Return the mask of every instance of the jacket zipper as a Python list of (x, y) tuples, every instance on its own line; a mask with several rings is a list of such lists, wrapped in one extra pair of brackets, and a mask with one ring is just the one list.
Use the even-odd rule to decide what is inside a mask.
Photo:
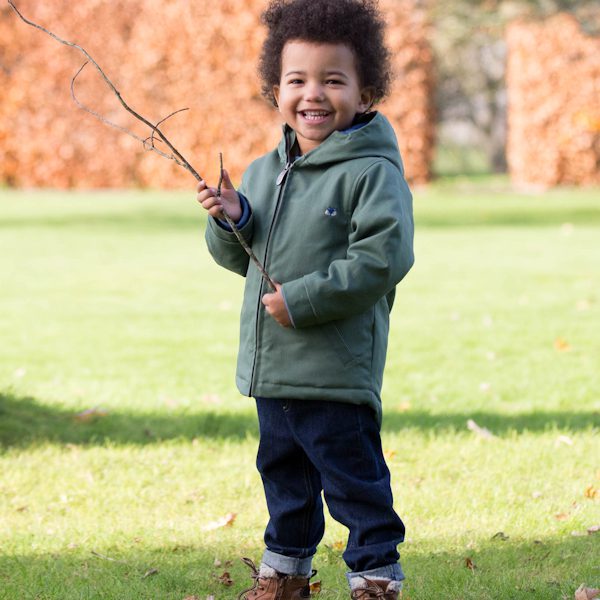
[[(276, 184), (279, 188), (274, 214), (269, 229), (265, 245), (265, 250), (263, 262), (265, 270), (267, 269), (268, 253), (271, 237), (279, 212), (288, 174), (291, 170), (294, 162), (290, 160), (289, 153), (286, 147), (286, 163), (284, 168), (279, 174), (276, 180)], [(256, 367), (258, 352), (259, 324), (259, 319), (263, 290), (264, 280), (261, 279), (256, 310), (255, 327), (255, 350), (251, 374), (249, 396), (253, 396), (252, 392), (254, 385), (254, 378)]]

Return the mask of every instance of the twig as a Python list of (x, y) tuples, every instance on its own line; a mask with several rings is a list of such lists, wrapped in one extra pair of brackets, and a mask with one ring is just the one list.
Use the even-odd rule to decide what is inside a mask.
[[(155, 125), (131, 108), (122, 97), (120, 92), (91, 55), (81, 46), (72, 42), (65, 40), (42, 26), (31, 21), (24, 17), (14, 4), (13, 0), (7, 0), (9, 4), (22, 21), (35, 28), (42, 31), (63, 45), (75, 48), (81, 52), (87, 59), (83, 66), (78, 71), (71, 81), (71, 90), (73, 98), (79, 107), (101, 120), (102, 122), (131, 136), (142, 143), (144, 148), (151, 150), (175, 162), (190, 172), (199, 181), (203, 180), (198, 173), (162, 132), (158, 126), (170, 117), (184, 109), (174, 112), (160, 121)], [(74, 86), (76, 78), (90, 61), (102, 78), (117, 98), (124, 109), (152, 130), (150, 137), (143, 139), (125, 128), (113, 123), (98, 113), (90, 109), (78, 101), (74, 93)], [(258, 259), (239, 231), (232, 219), (224, 212), (225, 219), (235, 236), (250, 258), (255, 264), (268, 284), (275, 290), (274, 284)], [(166, 144), (171, 151), (172, 155), (167, 154), (157, 149), (154, 144), (154, 137), (155, 133)], [(221, 158), (221, 180), (219, 184), (219, 194), (222, 178), (222, 156)], [(148, 147), (148, 139), (151, 139)]]
[[(187, 111), (190, 109), (188, 108), (182, 108), (184, 109), (179, 109), (173, 112), (166, 117), (162, 119), (157, 123), (155, 127), (157, 127), (173, 116), (181, 112)], [(153, 130), (151, 136), (150, 135), (152, 149), (153, 147), (154, 149), (154, 140), (155, 142), (154, 135), (156, 130)], [(160, 141), (162, 140), (157, 140)]]
[(139, 136), (128, 129), (117, 124), (109, 120), (105, 117), (92, 109), (84, 105), (77, 97), (75, 93), (75, 82), (77, 78), (89, 61), (86, 61), (80, 68), (71, 80), (71, 94), (72, 98), (79, 108), (95, 117), (105, 124), (118, 130), (130, 136), (139, 141), (143, 144), (145, 150), (153, 151), (162, 156), (175, 162), (179, 165), (185, 167), (174, 155), (170, 155), (158, 150), (152, 143), (149, 147), (146, 142), (151, 136), (144, 139)]
[(223, 155), (221, 151), (219, 154), (220, 168), (220, 172), (218, 184), (217, 189), (217, 197), (221, 199), (221, 191), (223, 179), (223, 173), (224, 169), (223, 164)]
[(106, 560), (111, 562), (115, 562), (121, 564), (131, 567), (129, 563), (106, 556), (99, 553), (93, 550), (92, 549), (91, 554), (101, 559)]
[[(124, 565), (128, 567), (134, 569), (138, 569), (131, 564), (124, 561), (118, 560), (108, 556), (103, 555), (93, 550), (92, 549), (91, 554), (100, 559)], [(144, 574), (142, 575), (142, 579), (146, 578), (159, 573), (159, 570), (155, 568), (151, 568), (149, 569), (144, 569)]]
[[(239, 232), (233, 221), (224, 210), (222, 212), (225, 220), (231, 228), (233, 232), (236, 236), (239, 242), (249, 255), (251, 258), (254, 256), (252, 251), (244, 239)], [(260, 262), (260, 261), (253, 259), (263, 278), (274, 292), (276, 289), (275, 283), (271, 279), (266, 271)], [(217, 198), (221, 198), (221, 193), (223, 178), (223, 157), (222, 153), (219, 153), (220, 161), (220, 175), (217, 188)]]

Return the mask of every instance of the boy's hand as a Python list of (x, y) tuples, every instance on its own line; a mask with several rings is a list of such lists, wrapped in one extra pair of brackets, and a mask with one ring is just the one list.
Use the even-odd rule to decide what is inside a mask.
[(266, 308), (267, 313), (275, 319), (278, 323), (284, 327), (291, 327), (292, 325), (289, 315), (281, 290), (281, 284), (275, 283), (276, 288), (275, 292), (265, 294), (262, 298), (262, 302)]
[(219, 219), (224, 219), (223, 210), (236, 224), (242, 216), (242, 209), (239, 197), (229, 177), (228, 172), (224, 170), (221, 188), (221, 197), (217, 198), (217, 189), (208, 187), (203, 180), (198, 183), (197, 190), (197, 200), (208, 213), (213, 217)]

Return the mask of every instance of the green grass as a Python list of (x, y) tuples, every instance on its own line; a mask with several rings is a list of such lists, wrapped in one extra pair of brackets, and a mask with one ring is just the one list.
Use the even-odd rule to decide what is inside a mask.
[[(266, 513), (260, 481), (254, 467), (258, 431), (252, 401), (239, 396), (233, 382), (242, 281), (212, 264), (203, 241), (204, 218), (191, 193), (95, 192), (19, 192), (2, 189), (0, 203), (0, 600), (182, 600), (187, 596), (232, 600), (250, 583), (239, 556), (260, 557)], [(394, 311), (384, 391), (383, 443), (392, 473), (396, 505), (407, 526), (407, 539), (400, 549), (407, 576), (405, 598), (423, 600), (571, 599), (581, 582), (600, 588), (599, 534), (586, 535), (587, 528), (600, 523), (600, 471), (598, 435), (600, 424), (600, 190), (562, 189), (536, 195), (516, 194), (503, 178), (455, 178), (415, 191), (417, 263), (400, 287)], [(345, 539), (344, 529), (328, 517), (326, 536), (314, 562), (323, 583), (322, 600), (348, 599), (339, 543)], [(230, 512), (238, 513), (233, 526), (207, 531), (204, 527)], [(80, 423), (74, 415), (96, 406), (107, 414)], [(469, 418), (495, 435), (488, 440), (466, 428)], [(227, 570), (235, 583), (227, 588), (217, 578)]]

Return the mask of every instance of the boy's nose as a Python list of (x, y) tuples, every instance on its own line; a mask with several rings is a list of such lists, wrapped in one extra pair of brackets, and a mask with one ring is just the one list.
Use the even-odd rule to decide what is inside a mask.
[(305, 87), (305, 100), (310, 101), (314, 101), (318, 102), (324, 100), (324, 92), (323, 87), (319, 84), (310, 84)]

